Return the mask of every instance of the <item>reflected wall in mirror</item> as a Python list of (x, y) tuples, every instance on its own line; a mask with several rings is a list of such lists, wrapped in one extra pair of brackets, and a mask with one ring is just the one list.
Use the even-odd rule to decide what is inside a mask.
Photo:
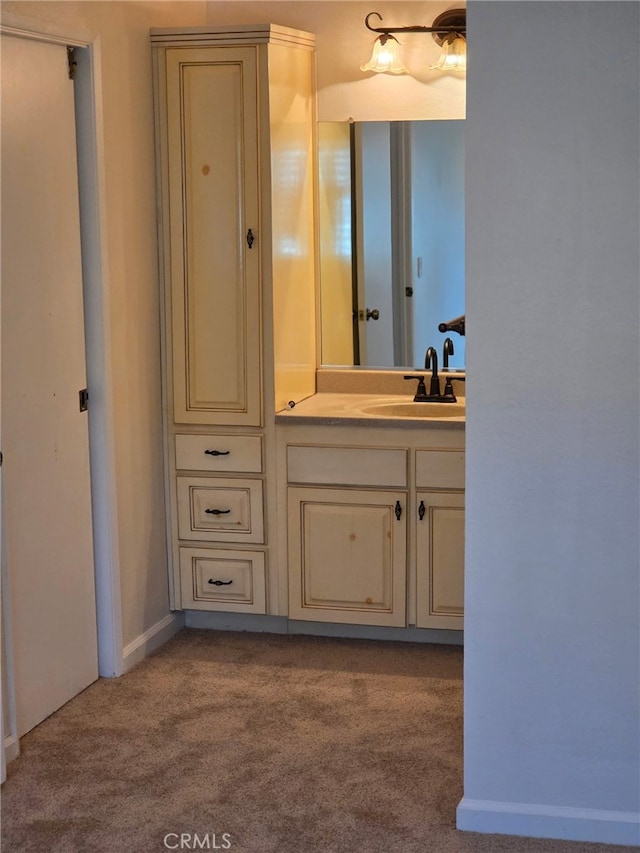
[[(435, 346), (440, 359), (446, 334), (439, 332), (438, 325), (464, 313), (465, 264), (464, 255), (464, 120), (436, 120), (408, 122), (319, 123), (319, 195), (322, 364), (327, 365), (358, 365), (370, 367), (423, 367), (427, 346)], [(449, 367), (464, 368), (464, 338), (453, 333), (454, 354), (449, 357)]]

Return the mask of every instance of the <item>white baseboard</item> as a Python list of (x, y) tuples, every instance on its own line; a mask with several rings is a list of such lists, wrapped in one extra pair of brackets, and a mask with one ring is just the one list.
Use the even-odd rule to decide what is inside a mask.
[(568, 840), (635, 846), (640, 844), (640, 813), (516, 803), (475, 800), (464, 797), (457, 808), (457, 829), (465, 831)]
[(6, 735), (4, 739), (5, 762), (8, 764), (19, 756), (19, 739), (13, 735)]
[(143, 660), (150, 654), (161, 646), (184, 627), (184, 613), (173, 611), (123, 648), (123, 658), (124, 672), (128, 671)]

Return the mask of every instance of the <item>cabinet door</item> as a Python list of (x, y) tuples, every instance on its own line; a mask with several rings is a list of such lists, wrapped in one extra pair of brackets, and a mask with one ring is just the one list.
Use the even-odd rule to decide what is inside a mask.
[(406, 496), (403, 492), (369, 491), (345, 489), (289, 488), (289, 615), (291, 619), (358, 624), (405, 626), (406, 564)]
[(417, 491), (418, 516), (417, 521), (417, 627), (463, 629), (464, 584), (464, 494), (460, 492), (437, 492)]
[(198, 49), (171, 48), (166, 51), (166, 125), (170, 244), (171, 316), (174, 416), (177, 423), (261, 425), (260, 300), (258, 226), (258, 138), (256, 53), (254, 48), (215, 47)]

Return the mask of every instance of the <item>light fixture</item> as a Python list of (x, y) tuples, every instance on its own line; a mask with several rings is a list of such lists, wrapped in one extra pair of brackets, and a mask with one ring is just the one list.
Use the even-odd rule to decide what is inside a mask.
[(408, 69), (404, 65), (400, 57), (399, 49), (400, 45), (393, 35), (389, 34), (382, 34), (375, 40), (372, 55), (369, 61), (360, 67), (361, 71), (371, 71), (379, 73), (404, 74), (408, 73)]
[(436, 70), (462, 72), (466, 71), (466, 9), (452, 9), (444, 12), (435, 19), (432, 26), (374, 27), (370, 25), (369, 20), (374, 14), (382, 21), (382, 16), (376, 12), (369, 13), (365, 19), (365, 25), (369, 30), (380, 34), (375, 43), (371, 59), (366, 64), (361, 66), (361, 70), (395, 74), (408, 73), (399, 56), (399, 45), (392, 33), (404, 32), (411, 33), (431, 33), (434, 39), (442, 48), (441, 56), (435, 64), (429, 67)]
[(429, 67), (432, 69), (446, 71), (457, 71), (466, 72), (467, 68), (467, 62), (466, 39), (457, 33), (453, 31), (443, 39), (441, 55), (436, 63)]

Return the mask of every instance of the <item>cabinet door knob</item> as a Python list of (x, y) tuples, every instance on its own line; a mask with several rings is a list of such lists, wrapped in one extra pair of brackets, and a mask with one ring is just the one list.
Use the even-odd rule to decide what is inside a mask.
[(419, 520), (421, 521), (425, 518), (426, 508), (423, 500), (422, 502), (421, 500), (418, 511)]
[(210, 514), (217, 515), (228, 514), (232, 511), (229, 509), (225, 510), (215, 509), (205, 509), (205, 513)]
[(395, 516), (397, 520), (401, 520), (400, 519), (402, 515), (402, 507), (399, 501), (396, 501), (395, 508)]

